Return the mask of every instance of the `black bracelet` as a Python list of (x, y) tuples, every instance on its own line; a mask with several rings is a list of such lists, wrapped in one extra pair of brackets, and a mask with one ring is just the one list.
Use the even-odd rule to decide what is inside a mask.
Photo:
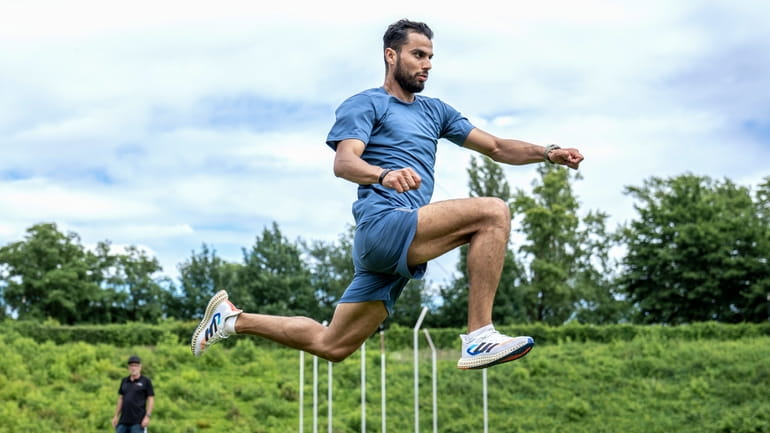
[(394, 170), (390, 169), (384, 169), (379, 176), (378, 181), (379, 184), (382, 185), (382, 183), (386, 175), (392, 171)]

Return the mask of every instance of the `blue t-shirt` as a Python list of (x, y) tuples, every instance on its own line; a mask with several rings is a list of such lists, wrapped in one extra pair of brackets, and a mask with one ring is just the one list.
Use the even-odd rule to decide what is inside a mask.
[(416, 95), (413, 103), (406, 103), (388, 94), (383, 87), (363, 91), (345, 100), (336, 111), (336, 121), (328, 135), (326, 143), (335, 151), (338, 142), (347, 139), (357, 139), (366, 144), (361, 158), (369, 163), (383, 168), (398, 169), (410, 167), (418, 173), (422, 181), (419, 189), (401, 193), (377, 184), (358, 186), (358, 199), (353, 205), (353, 216), (359, 225), (381, 212), (396, 208), (416, 209), (429, 203), (434, 189), (434, 167), (438, 139), (445, 138), (458, 145), (462, 145), (473, 128), (472, 124), (456, 110), (439, 99)]

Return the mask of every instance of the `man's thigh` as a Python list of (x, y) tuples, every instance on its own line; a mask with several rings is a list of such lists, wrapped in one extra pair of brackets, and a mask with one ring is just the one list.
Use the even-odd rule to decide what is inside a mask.
[(370, 301), (367, 302), (340, 303), (336, 308), (332, 319), (328, 329), (330, 332), (325, 333), (324, 337), (328, 339), (324, 344), (357, 348), (370, 336), (376, 331), (381, 323), (386, 319), (388, 314), (384, 302), (380, 301)]
[(498, 198), (486, 197), (469, 198), (441, 201), (421, 207), (418, 211), (418, 221), (416, 233), (408, 252), (408, 264), (412, 266), (429, 261), (469, 242), (472, 236), (493, 220), (500, 220), (510, 225), (510, 216), (507, 204)]

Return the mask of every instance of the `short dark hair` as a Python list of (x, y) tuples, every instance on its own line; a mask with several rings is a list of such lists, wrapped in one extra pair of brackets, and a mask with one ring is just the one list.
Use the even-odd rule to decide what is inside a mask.
[(433, 35), (433, 32), (426, 23), (416, 22), (405, 19), (401, 19), (388, 27), (383, 37), (383, 50), (390, 48), (398, 52), (400, 52), (401, 47), (407, 43), (409, 32), (414, 32), (425, 35), (428, 39), (432, 39)]

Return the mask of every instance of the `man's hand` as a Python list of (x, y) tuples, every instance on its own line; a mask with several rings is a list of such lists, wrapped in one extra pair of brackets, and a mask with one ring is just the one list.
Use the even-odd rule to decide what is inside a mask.
[(578, 169), (580, 162), (582, 162), (584, 158), (577, 149), (571, 148), (562, 148), (553, 150), (548, 153), (548, 158), (555, 164), (565, 165), (566, 166), (573, 169)]
[(382, 181), (383, 186), (393, 189), (400, 193), (401, 193), (411, 190), (415, 190), (419, 188), (421, 184), (421, 177), (411, 168), (407, 168), (409, 167), (391, 171), (385, 175)]

